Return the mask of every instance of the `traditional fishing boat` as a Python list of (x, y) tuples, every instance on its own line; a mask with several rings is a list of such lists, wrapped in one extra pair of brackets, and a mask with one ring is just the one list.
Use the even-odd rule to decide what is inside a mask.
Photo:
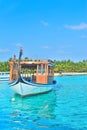
[(1, 83), (2, 81), (6, 82), (4, 81), (9, 81), (10, 77), (10, 72), (0, 72), (0, 79)]
[(10, 63), (11, 66), (10, 71), (10, 87), (17, 93), (22, 96), (33, 95), (44, 93), (51, 91), (56, 84), (56, 81), (54, 79), (54, 65), (53, 61), (49, 60), (39, 60), (25, 61), (21, 61), (22, 49), (20, 49), (19, 58), (18, 62), (17, 62), (14, 60), (13, 59)]

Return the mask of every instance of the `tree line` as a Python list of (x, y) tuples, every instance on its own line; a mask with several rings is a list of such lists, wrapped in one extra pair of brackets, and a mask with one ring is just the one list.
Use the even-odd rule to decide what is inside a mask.
[[(54, 64), (55, 68), (54, 66), (54, 72), (87, 72), (87, 60), (80, 61), (78, 62), (74, 62), (70, 60), (64, 60), (60, 61), (58, 60), (54, 60)], [(9, 61), (0, 62), (0, 69), (1, 73), (3, 71), (10, 71), (10, 60), (12, 59), (7, 60)], [(26, 56), (24, 59), (24, 61), (32, 61), (32, 59), (28, 59)]]
[(70, 60), (66, 60), (58, 61), (54, 60), (55, 67), (54, 70), (56, 72), (87, 72), (87, 60), (80, 61), (78, 62), (74, 62)]

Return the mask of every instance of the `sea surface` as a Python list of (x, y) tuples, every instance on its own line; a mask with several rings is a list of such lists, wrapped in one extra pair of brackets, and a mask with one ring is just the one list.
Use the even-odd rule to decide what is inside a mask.
[[(67, 76), (55, 77), (55, 78), (57, 81), (57, 85), (52, 92), (50, 92), (46, 94), (42, 94), (40, 95), (27, 97), (23, 98), (20, 96), (14, 93), (9, 86), (9, 83), (7, 82), (0, 82), (0, 130), (87, 130), (87, 77), (86, 75), (84, 76)], [(15, 101), (12, 101), (12, 99), (15, 99)]]

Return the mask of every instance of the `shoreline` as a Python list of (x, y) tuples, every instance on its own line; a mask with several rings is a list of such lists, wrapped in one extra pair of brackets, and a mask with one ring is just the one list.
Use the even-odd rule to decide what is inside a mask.
[(68, 76), (81, 75), (87, 75), (87, 72), (63, 72), (61, 73), (54, 73), (54, 76)]

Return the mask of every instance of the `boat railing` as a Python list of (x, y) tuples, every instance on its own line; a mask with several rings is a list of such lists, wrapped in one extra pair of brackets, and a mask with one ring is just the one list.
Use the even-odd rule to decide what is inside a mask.
[(29, 61), (34, 62), (48, 62), (53, 63), (53, 61), (49, 59), (28, 59), (26, 60), (22, 60), (24, 61), (28, 61), (31, 62)]

